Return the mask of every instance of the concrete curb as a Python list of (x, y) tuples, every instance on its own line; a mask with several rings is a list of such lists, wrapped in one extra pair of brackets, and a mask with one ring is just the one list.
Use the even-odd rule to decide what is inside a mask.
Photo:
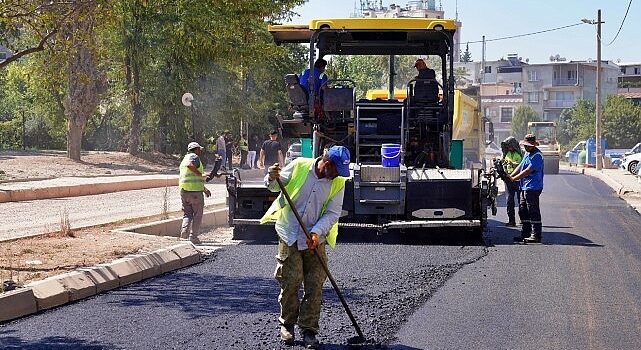
[(565, 167), (561, 167), (565, 170), (590, 176), (596, 177), (603, 181), (610, 187), (619, 195), (623, 194), (625, 191), (625, 186), (619, 183), (610, 177), (596, 170), (592, 171), (588, 168)]
[(27, 284), (24, 288), (9, 292), (0, 295), (0, 322), (4, 322), (85, 298), (135, 282), (192, 265), (200, 262), (202, 257), (200, 252), (190, 243), (182, 243), (146, 254), (128, 256), (106, 264), (102, 264), (92, 267), (83, 267), (71, 272)]
[[(163, 236), (179, 237), (182, 223), (182, 217), (177, 218), (173, 218), (150, 223), (137, 225), (129, 227), (113, 230), (113, 232), (126, 233), (132, 233)], [(222, 208), (204, 212), (201, 227), (224, 226), (228, 225), (228, 208)]]
[(0, 203), (59, 198), (100, 194), (124, 191), (152, 188), (178, 186), (178, 178), (174, 176), (169, 177), (162, 179), (151, 179), (133, 180), (118, 182), (106, 182), (89, 184), (73, 185), (12, 190), (0, 190)]
[(623, 200), (634, 209), (637, 213), (641, 214), (641, 207), (638, 202), (636, 202), (629, 196), (626, 195), (636, 191), (630, 188), (625, 186), (606, 174), (600, 172), (595, 169), (589, 168), (576, 168), (564, 166), (562, 169), (572, 172), (578, 173), (589, 176), (597, 178), (604, 182), (607, 185), (616, 193), (619, 198)]

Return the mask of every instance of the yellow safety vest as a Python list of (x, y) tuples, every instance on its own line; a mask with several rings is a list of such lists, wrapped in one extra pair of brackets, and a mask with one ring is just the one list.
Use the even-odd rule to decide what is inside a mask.
[(513, 163), (506, 163), (504, 167), (507, 173), (510, 174), (513, 172), (520, 163), (522, 159), (522, 157), (520, 153), (515, 151), (510, 151), (505, 154), (504, 158), (511, 161)]
[[(202, 176), (198, 176), (191, 171), (188, 167), (191, 163), (190, 157), (191, 153), (187, 153), (181, 162), (180, 166), (179, 189), (183, 191), (196, 192), (200, 192), (204, 191), (204, 180)], [(204, 165), (201, 159), (198, 169), (202, 175), (204, 172)]]
[(239, 147), (241, 151), (248, 151), (248, 144), (247, 140), (241, 139), (239, 143)]
[[(303, 158), (296, 158), (294, 166), (289, 181), (285, 188), (291, 199), (295, 201), (300, 190), (306, 181), (310, 168), (317, 159)], [(282, 209), (286, 206), (287, 202), (282, 193), (281, 193), (272, 204), (260, 221), (261, 224), (278, 220), (283, 213)], [(332, 180), (329, 193), (322, 206), (318, 217), (323, 215), (330, 200), (340, 191), (344, 188), (346, 179), (342, 177), (338, 176)], [(338, 233), (338, 221), (333, 224), (325, 238), (326, 242), (333, 248), (335, 246)]]

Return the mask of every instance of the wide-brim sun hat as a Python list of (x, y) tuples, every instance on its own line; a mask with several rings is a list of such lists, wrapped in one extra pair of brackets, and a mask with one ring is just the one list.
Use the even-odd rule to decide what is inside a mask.
[(536, 147), (540, 144), (536, 141), (536, 136), (532, 134), (529, 134), (525, 135), (524, 139), (519, 142), (520, 145), (528, 146), (532, 147)]

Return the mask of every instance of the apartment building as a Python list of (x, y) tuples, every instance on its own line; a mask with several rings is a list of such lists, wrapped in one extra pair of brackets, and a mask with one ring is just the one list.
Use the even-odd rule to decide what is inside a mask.
[[(573, 107), (578, 99), (596, 101), (596, 62), (580, 61), (570, 61), (568, 62), (555, 62), (540, 64), (531, 64), (524, 67), (522, 74), (522, 88), (524, 104), (532, 107), (545, 121), (557, 121), (564, 110)], [(611, 61), (602, 61), (602, 72), (601, 89), (602, 103), (608, 95), (617, 93), (617, 86), (619, 71), (619, 67)]]
[(621, 88), (632, 87), (641, 88), (641, 63), (618, 63), (619, 69), (620, 67), (619, 86)]
[(522, 73), (523, 67), (528, 65), (516, 54), (508, 54), (507, 58), (494, 61), (487, 61), (483, 64), (479, 62), (460, 62), (454, 63), (455, 69), (460, 72), (465, 71), (466, 75), (457, 77), (457, 86), (480, 85), (481, 105), (483, 115), (493, 123), (496, 140), (500, 141), (511, 135), (511, 122), (515, 109), (523, 105), (522, 82)]

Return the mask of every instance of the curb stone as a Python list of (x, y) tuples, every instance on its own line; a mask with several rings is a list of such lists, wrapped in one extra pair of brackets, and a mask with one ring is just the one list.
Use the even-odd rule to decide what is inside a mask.
[(189, 266), (201, 262), (201, 254), (192, 243), (183, 243), (149, 253), (129, 256), (112, 262), (91, 267), (84, 267), (71, 272), (32, 282), (20, 289), (6, 293), (0, 294), (0, 322), (8, 321), (48, 309), (63, 305), (69, 302), (79, 300), (138, 281)]
[(35, 296), (31, 288), (24, 288), (8, 292), (0, 296), (0, 322), (6, 321), (37, 312), (37, 304)]

